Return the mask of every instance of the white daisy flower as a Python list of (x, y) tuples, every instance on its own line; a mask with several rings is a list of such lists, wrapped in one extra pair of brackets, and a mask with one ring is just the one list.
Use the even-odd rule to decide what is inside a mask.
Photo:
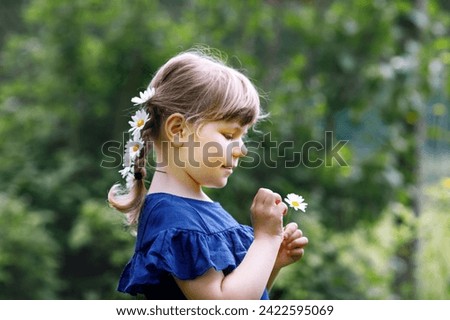
[(305, 213), (306, 207), (308, 204), (304, 202), (304, 198), (303, 197), (293, 193), (291, 193), (286, 196), (288, 197), (284, 199), (286, 203), (288, 203), (290, 207), (294, 208), (297, 211), (299, 209)]
[(127, 176), (131, 171), (131, 166), (125, 166), (124, 169), (120, 170), (119, 171), (120, 175), (121, 173), (122, 178), (128, 177)]
[(140, 138), (140, 131), (142, 130), (146, 123), (149, 119), (149, 114), (145, 111), (141, 109), (142, 110), (138, 110), (134, 116), (132, 116), (132, 121), (128, 121), (131, 126), (131, 127), (128, 132), (132, 132), (132, 133), (134, 140), (136, 140)]
[(128, 153), (128, 155), (130, 160), (133, 161), (135, 160), (138, 155), (139, 157), (140, 152), (143, 147), (143, 141), (140, 137), (139, 139), (133, 140), (128, 141), (125, 147), (126, 149), (125, 154), (126, 158)]
[(139, 97), (134, 97), (130, 100), (135, 104), (133, 105), (138, 105), (143, 104), (149, 100), (153, 97), (155, 93), (155, 89), (153, 88), (148, 88), (148, 89), (144, 91), (139, 93)]

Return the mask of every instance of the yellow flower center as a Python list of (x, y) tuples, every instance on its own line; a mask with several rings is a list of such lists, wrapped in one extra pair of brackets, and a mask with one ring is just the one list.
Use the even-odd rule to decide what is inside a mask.
[(137, 144), (132, 147), (132, 148), (134, 152), (137, 152), (139, 149), (139, 145)]
[(292, 206), (296, 207), (299, 206), (299, 202), (295, 201), (293, 201), (291, 202)]
[(144, 120), (143, 119), (139, 119), (137, 122), (137, 127), (140, 127), (144, 125)]

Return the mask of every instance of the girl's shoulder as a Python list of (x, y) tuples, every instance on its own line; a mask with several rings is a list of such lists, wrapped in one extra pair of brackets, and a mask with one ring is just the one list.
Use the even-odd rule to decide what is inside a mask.
[(141, 219), (140, 224), (152, 229), (154, 231), (165, 230), (171, 228), (208, 233), (212, 233), (219, 232), (225, 229), (235, 227), (239, 225), (237, 221), (217, 202), (212, 202), (188, 198), (166, 193), (154, 193), (147, 195), (141, 214)]

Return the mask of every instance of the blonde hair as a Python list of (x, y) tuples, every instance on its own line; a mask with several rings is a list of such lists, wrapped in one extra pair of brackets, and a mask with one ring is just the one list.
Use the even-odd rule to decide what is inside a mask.
[[(150, 114), (150, 119), (142, 130), (142, 138), (144, 142), (144, 147), (135, 163), (134, 172), (146, 177), (146, 158), (153, 141), (157, 141), (160, 137), (160, 130), (167, 117), (174, 113), (181, 113), (186, 120), (194, 124), (199, 124), (204, 122), (221, 120), (230, 121), (237, 121), (242, 125), (254, 124), (262, 116), (258, 91), (246, 76), (240, 72), (228, 66), (222, 61), (215, 57), (200, 51), (188, 51), (177, 55), (169, 60), (159, 69), (149, 85), (155, 89), (155, 94), (145, 105), (145, 110)], [(137, 224), (139, 216), (147, 191), (143, 179), (134, 179), (131, 188), (127, 192), (118, 184), (113, 185), (108, 194), (108, 200), (111, 206), (127, 215), (129, 224)]]

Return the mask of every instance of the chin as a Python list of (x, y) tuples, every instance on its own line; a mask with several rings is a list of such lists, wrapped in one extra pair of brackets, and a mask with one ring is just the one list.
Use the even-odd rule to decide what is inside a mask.
[(202, 186), (204, 186), (208, 188), (213, 188), (217, 189), (225, 187), (227, 185), (228, 179), (225, 179), (221, 181), (217, 181), (206, 183)]

